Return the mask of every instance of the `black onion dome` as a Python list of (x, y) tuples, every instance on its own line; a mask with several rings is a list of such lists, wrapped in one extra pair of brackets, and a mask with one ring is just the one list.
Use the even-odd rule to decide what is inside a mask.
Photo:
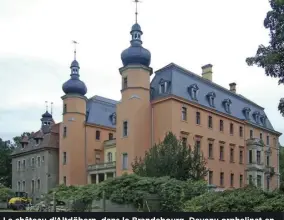
[(149, 50), (145, 49), (142, 45), (141, 36), (143, 33), (139, 24), (137, 23), (132, 26), (130, 34), (131, 33), (132, 36), (131, 45), (130, 47), (124, 50), (121, 54), (121, 59), (124, 66), (126, 66), (132, 64), (140, 64), (149, 67), (151, 62), (151, 54)]
[(84, 96), (87, 92), (87, 88), (84, 82), (80, 80), (79, 70), (80, 68), (78, 61), (75, 59), (71, 64), (70, 69), (71, 67), (71, 77), (68, 81), (63, 84), (62, 89), (63, 90), (65, 94), (76, 94)]

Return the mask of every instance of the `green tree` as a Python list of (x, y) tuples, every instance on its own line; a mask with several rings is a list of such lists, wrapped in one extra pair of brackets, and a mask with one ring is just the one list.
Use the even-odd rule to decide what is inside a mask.
[(199, 149), (195, 146), (193, 150), (191, 147), (185, 145), (171, 132), (169, 132), (161, 143), (155, 145), (147, 151), (144, 158), (135, 158), (134, 163), (132, 163), (133, 172), (140, 176), (154, 177), (158, 177), (167, 176), (180, 180), (202, 180), (206, 176), (208, 171), (206, 167), (206, 162), (202, 154)]
[(19, 146), (20, 144), (21, 139), (25, 136), (29, 137), (31, 134), (30, 132), (23, 132), (20, 136), (16, 136), (13, 138), (14, 144), (15, 142), (15, 147)]
[(12, 163), (11, 154), (13, 152), (14, 148), (10, 141), (3, 141), (0, 137), (0, 185), (8, 187), (11, 187), (12, 179), (12, 166), (11, 161)]
[[(256, 65), (265, 69), (265, 75), (280, 79), (278, 82), (280, 84), (284, 84), (284, 27), (283, 29), (284, 23), (284, 0), (270, 0), (270, 3), (272, 10), (268, 12), (264, 21), (264, 27), (270, 30), (270, 41), (268, 46), (260, 45), (254, 57), (250, 57), (245, 60), (249, 66)], [(282, 98), (277, 108), (284, 117), (284, 99)]]

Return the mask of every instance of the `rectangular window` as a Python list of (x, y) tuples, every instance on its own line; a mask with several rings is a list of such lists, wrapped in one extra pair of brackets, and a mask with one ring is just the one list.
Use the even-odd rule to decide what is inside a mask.
[(224, 124), (223, 120), (220, 120), (220, 124), (219, 128), (222, 133), (224, 130)]
[(261, 132), (260, 135), (260, 140), (263, 140), (263, 136)]
[(253, 154), (252, 150), (249, 150), (249, 163), (252, 163), (253, 159)]
[(230, 162), (234, 162), (234, 149), (232, 147), (230, 150)]
[(213, 171), (209, 171), (209, 175), (208, 182), (211, 186), (213, 183)]
[(254, 138), (253, 137), (253, 130), (250, 130), (250, 139)]
[(109, 140), (113, 140), (113, 134), (111, 133), (109, 133)]
[(22, 183), (22, 192), (25, 192), (26, 190), (26, 184), (24, 180)]
[(200, 125), (201, 123), (201, 119), (200, 112), (196, 112), (196, 124)]
[(165, 84), (164, 83), (160, 85), (160, 93), (164, 93), (165, 91)]
[(199, 155), (201, 151), (201, 141), (199, 140), (197, 140), (195, 144), (196, 149), (198, 153)]
[(183, 121), (187, 121), (187, 108), (186, 107), (182, 107), (182, 119)]
[(41, 159), (39, 155), (37, 158), (37, 167), (40, 167), (41, 163)]
[(243, 164), (243, 150), (240, 150), (239, 155), (239, 163), (242, 164)]
[(20, 192), (21, 190), (21, 182), (19, 180), (17, 183), (17, 191)]
[(32, 158), (31, 161), (31, 166), (34, 167), (35, 165), (35, 158)]
[(127, 88), (128, 86), (128, 82), (127, 77), (124, 77), (123, 80), (123, 89)]
[(43, 155), (42, 157), (42, 162), (44, 162), (44, 158), (45, 159)]
[(39, 139), (38, 138), (34, 141), (36, 141), (36, 145), (40, 144), (39, 143)]
[(213, 144), (211, 143), (209, 143), (208, 148), (208, 157), (212, 159), (213, 159)]
[(96, 133), (96, 140), (100, 140), (100, 131), (97, 130)]
[(232, 172), (230, 175), (230, 186), (233, 187), (234, 187), (234, 174)]
[(209, 128), (213, 128), (213, 121), (212, 116), (208, 116), (208, 126)]
[(220, 160), (224, 160), (224, 146), (220, 146)]
[(252, 175), (249, 175), (249, 184), (252, 185), (253, 184), (253, 180)]
[(66, 187), (66, 181), (67, 183), (66, 179), (66, 176), (64, 176), (63, 179), (63, 183)]
[(63, 109), (63, 113), (67, 113), (67, 104), (64, 104)]
[(266, 144), (269, 145), (270, 143), (269, 136), (267, 136)]
[(224, 172), (220, 172), (220, 186), (223, 187), (224, 185)]
[(243, 137), (243, 127), (241, 125), (239, 128), (239, 136), (242, 137)]
[(269, 176), (267, 176), (266, 181), (266, 187), (268, 191), (270, 188), (270, 180)]
[(67, 162), (67, 153), (65, 152), (63, 152), (63, 164), (64, 166)]
[(32, 195), (35, 191), (35, 181), (33, 179), (31, 183), (31, 187)]
[(37, 181), (37, 190), (40, 190), (41, 186), (41, 182), (39, 178)]
[(125, 152), (122, 156), (122, 168), (123, 170), (127, 170), (128, 166), (128, 154), (126, 153)]
[(99, 159), (101, 159), (101, 155), (100, 151), (95, 151), (95, 160), (96, 164), (99, 164), (101, 160)]
[(261, 164), (261, 151), (257, 151), (257, 163), (258, 165)]
[(187, 146), (187, 138), (183, 137), (182, 139), (182, 143), (184, 147)]
[(230, 133), (232, 136), (234, 132), (234, 128), (233, 123), (230, 123)]
[(123, 137), (127, 137), (128, 135), (128, 123), (129, 122), (125, 121), (123, 123)]
[(23, 171), (26, 167), (26, 160), (23, 160), (22, 164), (23, 166)]
[(239, 181), (240, 188), (243, 187), (243, 176), (244, 175), (240, 174), (240, 178), (239, 180), (240, 182)]
[(68, 127), (64, 126), (63, 133), (63, 137), (66, 137), (67, 135), (67, 128)]
[(257, 175), (257, 187), (261, 187), (262, 185), (262, 179), (261, 175)]
[(270, 158), (267, 154), (266, 159), (266, 166), (269, 167), (270, 165)]
[(17, 161), (17, 171), (20, 171), (21, 169), (21, 161)]

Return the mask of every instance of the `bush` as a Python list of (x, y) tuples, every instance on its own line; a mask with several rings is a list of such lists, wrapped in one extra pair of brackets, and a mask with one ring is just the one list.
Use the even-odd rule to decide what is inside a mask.
[(142, 177), (133, 174), (131, 175), (124, 175), (113, 179), (107, 180), (99, 184), (94, 184), (77, 187), (72, 186), (68, 187), (64, 186), (60, 186), (49, 193), (46, 197), (52, 198), (52, 192), (56, 190), (56, 198), (59, 200), (71, 200), (79, 204), (80, 202), (80, 212), (83, 209), (87, 210), (94, 199), (98, 200), (103, 198), (103, 191), (105, 194), (105, 198), (119, 204), (131, 204), (138, 208), (144, 207), (144, 201), (148, 199), (150, 195), (157, 195), (160, 200), (161, 211), (169, 211), (167, 212), (181, 211), (183, 207), (184, 202), (194, 197), (206, 192), (207, 188), (206, 183), (202, 181), (181, 181), (167, 177), (154, 178)]

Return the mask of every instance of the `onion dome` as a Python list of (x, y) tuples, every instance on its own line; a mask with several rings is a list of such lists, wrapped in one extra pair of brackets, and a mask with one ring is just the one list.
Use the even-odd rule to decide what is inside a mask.
[(151, 55), (150, 51), (142, 47), (142, 44), (141, 37), (143, 33), (139, 24), (135, 23), (132, 27), (130, 34), (132, 35), (131, 46), (125, 50), (121, 53), (121, 59), (124, 66), (130, 65), (133, 64), (138, 64), (143, 65), (149, 67), (149, 66), (151, 62)]
[(80, 75), (79, 74), (79, 69), (80, 69), (78, 61), (75, 59), (71, 64), (70, 68), (71, 70), (71, 75), (70, 73), (71, 78), (63, 84), (62, 88), (65, 94), (75, 94), (84, 96), (87, 92), (87, 88), (84, 82), (79, 79)]

